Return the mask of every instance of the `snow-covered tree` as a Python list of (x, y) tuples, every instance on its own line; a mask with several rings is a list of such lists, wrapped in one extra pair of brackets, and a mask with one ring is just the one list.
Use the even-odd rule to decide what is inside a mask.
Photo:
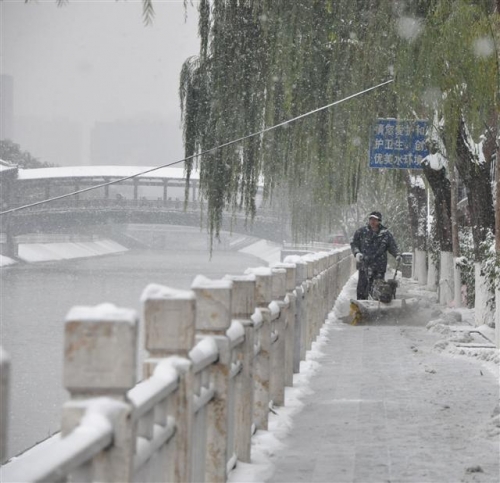
[(40, 161), (27, 151), (23, 151), (20, 145), (8, 140), (0, 140), (0, 159), (10, 162), (21, 168), (27, 169), (36, 168), (51, 167), (56, 165)]

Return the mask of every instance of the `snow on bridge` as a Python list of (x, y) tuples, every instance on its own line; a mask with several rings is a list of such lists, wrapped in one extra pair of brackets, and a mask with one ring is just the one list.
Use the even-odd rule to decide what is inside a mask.
[[(74, 166), (70, 167), (58, 167), (31, 169), (18, 169), (18, 180), (25, 180), (55, 179), (70, 178), (108, 178), (112, 179), (130, 177), (139, 173), (155, 169), (155, 170), (138, 176), (138, 178), (157, 178), (164, 179), (181, 180), (185, 181), (186, 178), (184, 168), (174, 167), (168, 167), (156, 169), (154, 167), (138, 166)], [(191, 180), (199, 180), (199, 172), (193, 169), (191, 176)]]

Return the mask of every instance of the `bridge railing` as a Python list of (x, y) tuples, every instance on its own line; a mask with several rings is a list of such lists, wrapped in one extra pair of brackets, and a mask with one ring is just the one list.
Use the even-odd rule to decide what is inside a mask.
[[(65, 325), (64, 368), (64, 384), (72, 397), (63, 407), (61, 432), (49, 446), (22, 456), (2, 467), (2, 478), (6, 481), (190, 482), (223, 482), (238, 461), (251, 462), (251, 437), (254, 430), (267, 430), (270, 407), (286, 405), (285, 386), (293, 386), (293, 374), (299, 372), (301, 362), (317, 335), (342, 287), (353, 272), (352, 258), (348, 250), (289, 258), (284, 263), (248, 270), (243, 276), (229, 276), (216, 281), (197, 276), (188, 292), (150, 284), (142, 293), (144, 344), (148, 355), (143, 364), (143, 379), (137, 384), (136, 368), (139, 319), (135, 311), (104, 304), (93, 307), (74, 307), (68, 314)], [(2, 354), (2, 383), (7, 372), (3, 367), (8, 361)], [(2, 454), (5, 454), (5, 439), (2, 433)]]
[[(57, 199), (46, 204), (36, 205), (27, 209), (28, 212), (61, 211), (59, 210), (87, 210), (114, 209), (118, 210), (129, 209), (142, 209), (146, 210), (153, 209), (169, 209), (182, 210), (186, 206), (187, 209), (194, 210), (198, 210), (200, 206), (199, 201), (188, 200), (185, 205), (183, 200), (179, 199), (172, 200), (137, 198), (139, 199), (87, 198), (78, 199), (74, 196), (69, 198)], [(12, 207), (21, 206), (25, 204), (24, 202), (11, 205)]]
[[(161, 198), (157, 199), (143, 198), (134, 199), (124, 198), (84, 198), (68, 197), (70, 198), (57, 199), (45, 204), (36, 205), (25, 209), (22, 213), (54, 212), (72, 210), (114, 210), (118, 211), (129, 210), (140, 210), (144, 211), (153, 210), (165, 210), (199, 212), (203, 205), (199, 200), (186, 200), (177, 198), (165, 200)], [(276, 218), (276, 213), (271, 209), (264, 207), (258, 209), (257, 217), (271, 217)], [(31, 199), (16, 203), (12, 203), (9, 207), (14, 208), (33, 202), (42, 200)]]

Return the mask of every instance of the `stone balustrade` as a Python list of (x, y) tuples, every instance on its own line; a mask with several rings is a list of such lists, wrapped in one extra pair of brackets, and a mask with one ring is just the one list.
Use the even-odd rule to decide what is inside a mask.
[[(45, 449), (25, 455), (1, 467), (3, 481), (190, 482), (225, 482), (231, 469), (239, 462), (251, 462), (251, 436), (257, 430), (267, 430), (270, 407), (286, 405), (285, 386), (293, 386), (293, 379), (344, 285), (354, 270), (350, 249), (346, 249), (303, 256), (289, 256), (282, 263), (247, 270), (245, 274), (210, 280), (202, 276), (195, 277), (190, 291), (183, 291), (152, 284), (142, 293), (144, 344), (148, 355), (143, 362), (141, 382), (137, 383), (137, 366), (139, 318), (135, 311), (104, 304), (93, 307), (73, 307), (66, 318), (64, 356), (64, 385), (72, 397), (63, 407), (61, 431)], [(7, 354), (0, 352), (3, 402), (8, 388), (9, 363)], [(7, 406), (3, 404), (0, 414), (2, 424), (0, 456), (5, 457)]]

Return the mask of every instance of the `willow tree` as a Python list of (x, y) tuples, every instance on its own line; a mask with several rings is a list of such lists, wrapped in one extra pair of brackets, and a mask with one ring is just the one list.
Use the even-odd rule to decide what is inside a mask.
[[(371, 1), (294, 0), (201, 0), (199, 4), (200, 54), (186, 61), (181, 74), (180, 92), (183, 114), (186, 158), (206, 151), (199, 161), (201, 193), (207, 199), (209, 232), (217, 236), (224, 210), (243, 209), (250, 218), (256, 213), (255, 199), (258, 183), (262, 180), (266, 198), (277, 192), (285, 193), (291, 213), (293, 230), (296, 236), (313, 235), (336, 220), (337, 207), (357, 202), (361, 181), (368, 171), (367, 149), (371, 124), (377, 116), (396, 117), (394, 93), (386, 89), (315, 114), (223, 149), (210, 150), (229, 141), (283, 122), (369, 87), (388, 77), (395, 55), (395, 30), (388, 20), (394, 18), (393, 2), (387, 0)], [(405, 186), (395, 173), (386, 173), (387, 179), (396, 181), (391, 185), (391, 192)], [(193, 161), (187, 163), (188, 177), (193, 167)]]

